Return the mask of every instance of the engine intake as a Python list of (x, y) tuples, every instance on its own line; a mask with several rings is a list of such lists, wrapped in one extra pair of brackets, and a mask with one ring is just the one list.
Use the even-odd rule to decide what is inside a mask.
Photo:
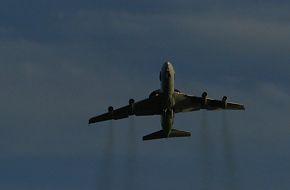
[(114, 108), (111, 106), (109, 106), (108, 109), (108, 113), (113, 114)]
[(149, 96), (149, 98), (152, 98), (156, 96), (159, 96), (160, 92), (160, 90), (156, 90), (152, 92), (151, 92)]
[(135, 104), (135, 100), (133, 99), (131, 99), (130, 98), (129, 103), (131, 114), (134, 114)]
[(226, 99), (227, 101), (227, 96), (223, 96), (222, 101), (222, 105), (223, 109), (226, 109), (227, 105)]
[(134, 99), (130, 99), (129, 102), (130, 106), (131, 105), (135, 103), (135, 100)]
[(202, 106), (206, 106), (207, 104), (207, 92), (203, 92), (202, 95)]

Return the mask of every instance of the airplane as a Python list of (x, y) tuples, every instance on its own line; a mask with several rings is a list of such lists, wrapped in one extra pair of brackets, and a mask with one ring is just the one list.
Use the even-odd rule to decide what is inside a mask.
[(127, 118), (132, 115), (138, 116), (161, 115), (161, 123), (162, 129), (156, 132), (143, 136), (143, 140), (149, 140), (166, 138), (177, 137), (187, 137), (192, 136), (190, 132), (179, 130), (173, 128), (174, 118), (175, 114), (178, 113), (196, 111), (203, 109), (210, 110), (245, 110), (245, 106), (241, 104), (235, 103), (227, 102), (227, 97), (223, 96), (221, 100), (218, 100), (207, 98), (207, 92), (202, 93), (201, 97), (186, 94), (181, 92), (175, 88), (175, 71), (172, 64), (169, 62), (165, 62), (159, 74), (159, 79), (161, 83), (161, 88), (150, 93), (149, 97), (143, 100), (137, 102), (133, 99), (129, 99), (129, 105), (116, 109), (116, 110), (111, 106), (108, 107), (108, 112), (91, 118), (89, 120), (89, 124), (103, 121), (112, 120), (117, 120)]

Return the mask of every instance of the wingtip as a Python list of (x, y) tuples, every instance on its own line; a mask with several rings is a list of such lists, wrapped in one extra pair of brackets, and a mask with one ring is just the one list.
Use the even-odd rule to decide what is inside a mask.
[(95, 117), (90, 117), (88, 121), (88, 124), (92, 124), (96, 122), (96, 121)]
[(92, 119), (90, 119), (88, 123), (88, 125), (93, 123)]

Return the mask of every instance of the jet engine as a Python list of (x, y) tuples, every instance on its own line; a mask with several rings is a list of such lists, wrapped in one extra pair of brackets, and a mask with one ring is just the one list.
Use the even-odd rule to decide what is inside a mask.
[(206, 106), (207, 104), (207, 92), (203, 92), (202, 95), (202, 106)]
[(222, 101), (222, 105), (223, 109), (226, 109), (227, 105), (226, 99), (227, 101), (227, 96), (223, 96)]
[(180, 93), (181, 91), (177, 89), (174, 89), (174, 91)]
[(131, 109), (131, 114), (134, 114), (135, 100), (134, 99), (130, 99), (129, 101), (130, 111)]
[(149, 98), (151, 98), (159, 95), (160, 94), (160, 90), (156, 90), (152, 92), (151, 92), (149, 96)]
[(109, 112), (112, 116), (114, 109), (112, 106), (109, 106), (108, 109), (108, 114)]

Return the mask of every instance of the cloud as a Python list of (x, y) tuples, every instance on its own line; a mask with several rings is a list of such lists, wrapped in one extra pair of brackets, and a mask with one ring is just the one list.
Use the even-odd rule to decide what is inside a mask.
[[(246, 104), (246, 112), (229, 112), (229, 126), (232, 130), (237, 154), (237, 171), (242, 168), (245, 173), (260, 171), (265, 165), (273, 167), (277, 166), (277, 160), (283, 163), (288, 157), (289, 132), (288, 128), (289, 98), (288, 82), (289, 78), (289, 27), (286, 21), (290, 12), (286, 2), (280, 4), (273, 1), (253, 2), (232, 2), (224, 1), (217, 3), (212, 1), (194, 2), (190, 1), (174, 2), (153, 1), (139, 2), (122, 1), (118, 2), (109, 1), (83, 2), (72, 1), (69, 5), (65, 2), (46, 1), (17, 4), (15, 0), (0, 7), (1, 13), (7, 18), (0, 26), (0, 46), (1, 122), (0, 144), (2, 159), (30, 160), (49, 159), (52, 165), (61, 159), (68, 160), (74, 159), (83, 162), (84, 158), (98, 159), (98, 163), (93, 164), (97, 173), (97, 165), (104, 163), (99, 159), (106, 140), (105, 134), (108, 123), (88, 127), (86, 123), (89, 117), (105, 111), (110, 104), (116, 107), (127, 104), (129, 98), (141, 99), (147, 97), (151, 90), (159, 88), (158, 73), (164, 60), (171, 60), (177, 70), (177, 89), (200, 95), (203, 90), (207, 90), (211, 98), (219, 98), (223, 95), (228, 95), (230, 100)], [(198, 138), (199, 134), (194, 127), (190, 129), (196, 138), (167, 141), (152, 142), (144, 144), (139, 141), (138, 147), (141, 151), (138, 162), (141, 172), (135, 175), (142, 179), (147, 176), (151, 180), (155, 180), (148, 175), (162, 162), (161, 170), (153, 175), (164, 176), (170, 163), (180, 163), (174, 167), (187, 176), (189, 180), (194, 179), (194, 187), (198, 187), (198, 170), (186, 170), (189, 165), (196, 167), (200, 160), (191, 161), (189, 150), (185, 144)], [(118, 121), (115, 154), (116, 164), (122, 164), (126, 157), (124, 141), (127, 137), (128, 121)], [(144, 134), (159, 127), (159, 117), (139, 118), (135, 122), (138, 127), (138, 140)], [(176, 126), (184, 126), (199, 125), (196, 121), (200, 115), (196, 113), (178, 115)], [(219, 126), (219, 112), (208, 116), (213, 134), (221, 134)], [(281, 177), (284, 173), (276, 170), (259, 178), (271, 184), (269, 177)], [(244, 160), (260, 160), (268, 157), (264, 164), (254, 163), (245, 163)], [(244, 180), (256, 177), (240, 174), (236, 175)], [(194, 152), (199, 148), (195, 145), (189, 149)], [(183, 184), (184, 175), (176, 180)], [(167, 181), (157, 182), (161, 187)], [(263, 182), (257, 182), (257, 190)], [(218, 154), (213, 150), (213, 159)], [(13, 173), (20, 168), (12, 168)], [(115, 175), (123, 173), (119, 169)], [(168, 160), (163, 163), (164, 155)], [(37, 175), (38, 169), (32, 176)]]
[[(134, 12), (118, 10), (103, 10), (99, 11), (91, 10), (80, 10), (71, 18), (68, 25), (64, 24), (64, 28), (70, 29), (68, 32), (73, 36), (72, 40), (76, 40), (79, 44), (88, 43), (93, 39), (95, 43), (92, 48), (106, 56), (110, 62), (122, 61), (129, 63), (122, 66), (125, 67), (139, 61), (139, 65), (145, 64), (150, 66), (156, 68), (156, 63), (168, 59), (183, 65), (189, 68), (199, 67), (204, 72), (208, 72), (210, 76), (219, 73), (226, 73), (230, 77), (237, 75), (243, 75), (253, 79), (257, 79), (256, 70), (260, 70), (264, 76), (271, 76), (274, 81), (275, 77), (284, 79), (289, 71), (289, 60), (288, 56), (289, 48), (289, 26), (281, 17), (271, 18), (266, 13), (268, 10), (279, 15), (276, 8), (272, 8), (268, 4), (265, 9), (258, 9), (256, 14), (251, 8), (250, 14), (245, 14), (242, 10), (230, 11), (230, 8), (218, 9), (207, 9), (202, 12), (187, 12), (183, 13), (175, 12), (160, 12), (148, 14), (147, 12)], [(265, 14), (264, 18), (259, 16)], [(225, 9), (225, 13), (220, 11)], [(107, 49), (107, 45), (111, 46)]]
[[(84, 156), (90, 154), (94, 154), (94, 148), (101, 149), (102, 145), (97, 146), (95, 142), (87, 142), (89, 134), (96, 136), (89, 131), (98, 129), (96, 128), (88, 128), (87, 123), (89, 118), (98, 113), (105, 112), (110, 104), (116, 106), (121, 106), (127, 104), (129, 98), (136, 98), (136, 100), (146, 97), (150, 90), (149, 84), (141, 86), (138, 84), (143, 81), (142, 77), (133, 81), (130, 72), (104, 60), (97, 56), (89, 56), (91, 52), (68, 46), (50, 45), (27, 41), (2, 41), (1, 46), (1, 63), (0, 67), (1, 79), (0, 83), (3, 89), (0, 95), (2, 101), (1, 105), (2, 109), (1, 132), (1, 141), (0, 146), (4, 152), (5, 158), (26, 156), (37, 157), (46, 155), (48, 157), (57, 157)], [(86, 129), (82, 136), (78, 131), (81, 125)], [(138, 91), (136, 94), (135, 86), (146, 91), (146, 94)], [(100, 137), (98, 138), (101, 142), (105, 138), (99, 133)], [(133, 76), (138, 76), (136, 72)]]

